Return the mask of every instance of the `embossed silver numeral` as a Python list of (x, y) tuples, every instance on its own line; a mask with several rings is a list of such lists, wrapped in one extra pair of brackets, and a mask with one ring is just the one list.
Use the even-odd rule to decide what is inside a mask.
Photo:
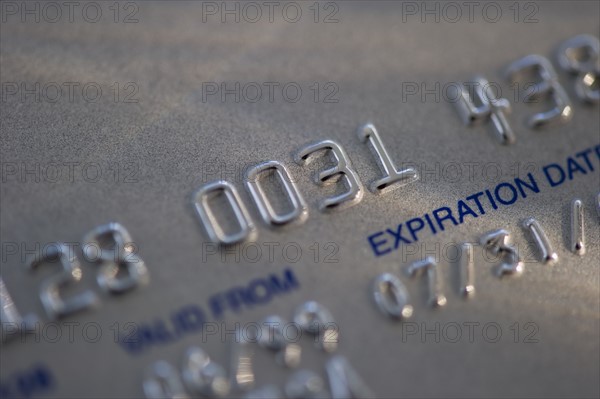
[(503, 98), (496, 98), (488, 81), (483, 76), (476, 76), (472, 83), (475, 85), (473, 93), (475, 98), (471, 97), (466, 87), (461, 84), (460, 96), (456, 104), (457, 109), (465, 125), (470, 126), (474, 124), (491, 120), (496, 134), (501, 143), (506, 144), (513, 144), (516, 140), (515, 135), (505, 115), (511, 112), (510, 102)]
[(327, 352), (333, 352), (337, 347), (339, 335), (332, 315), (329, 310), (319, 303), (314, 301), (309, 301), (300, 305), (295, 311), (293, 321), (304, 331), (317, 337), (318, 347)]
[[(235, 187), (227, 181), (217, 181), (205, 185), (198, 190), (194, 196), (194, 203), (197, 214), (206, 230), (210, 240), (216, 243), (227, 245), (238, 243), (246, 239), (252, 238), (255, 232), (255, 228), (246, 209), (241, 201), (238, 193)], [(224, 194), (229, 206), (233, 212), (238, 225), (238, 231), (234, 233), (226, 233), (216, 219), (214, 214), (208, 205), (208, 201), (220, 193)]]
[(264, 319), (261, 324), (261, 332), (258, 338), (258, 344), (262, 347), (275, 352), (276, 356), (277, 362), (287, 367), (296, 367), (300, 363), (301, 357), (301, 347), (297, 344), (288, 342), (288, 341), (283, 331), (283, 327), (286, 323), (281, 317), (273, 315)]
[(584, 101), (597, 104), (600, 100), (600, 88), (598, 84), (598, 79), (600, 79), (600, 44), (598, 38), (590, 35), (578, 35), (564, 42), (559, 46), (558, 53), (558, 63), (562, 69), (578, 76), (575, 85), (577, 96)]
[(34, 260), (28, 264), (29, 269), (33, 270), (44, 264), (58, 260), (64, 272), (54, 276), (49, 277), (42, 282), (40, 289), (40, 298), (43, 306), (49, 318), (53, 320), (88, 308), (98, 304), (98, 297), (90, 290), (77, 294), (65, 299), (61, 296), (61, 291), (65, 286), (72, 285), (80, 281), (82, 277), (82, 271), (78, 261), (75, 257), (70, 258), (68, 249), (63, 243), (58, 243), (51, 247), (42, 257)]
[[(276, 161), (269, 161), (253, 167), (248, 170), (245, 184), (253, 199), (257, 206), (261, 216), (264, 222), (269, 225), (283, 225), (295, 221), (299, 223), (304, 222), (308, 214), (305, 202), (298, 190), (296, 186), (292, 181), (288, 172), (284, 165)], [(292, 207), (291, 211), (282, 215), (278, 215), (273, 208), (259, 182), (261, 174), (270, 172), (268, 171), (274, 171), (279, 177), (281, 181), (287, 197)]]
[(186, 353), (182, 369), (183, 380), (187, 388), (191, 393), (213, 398), (219, 398), (224, 397), (229, 393), (230, 387), (224, 368), (219, 365), (212, 360), (205, 351), (198, 347), (190, 347)]
[(143, 388), (146, 398), (151, 399), (162, 399), (166, 398), (171, 399), (188, 399), (189, 397), (185, 391), (178, 372), (171, 364), (165, 361), (157, 361), (146, 370), (146, 377), (143, 383)]
[(502, 261), (496, 268), (495, 272), (498, 277), (501, 277), (505, 275), (512, 275), (516, 276), (520, 275), (523, 271), (524, 266), (516, 249), (508, 244), (510, 233), (505, 230), (499, 229), (488, 233), (481, 237), (480, 242), (485, 248), (502, 257)]
[[(155, 363), (146, 370), (143, 389), (147, 398), (189, 399), (188, 393), (194, 397), (198, 396), (219, 398), (239, 394), (244, 398), (254, 399), (263, 398), (286, 398), (296, 399), (305, 398), (322, 399), (329, 396), (334, 399), (349, 398), (371, 398), (375, 396), (346, 358), (338, 355), (330, 358), (325, 365), (331, 393), (329, 394), (322, 378), (314, 372), (304, 369), (294, 372), (285, 384), (285, 395), (277, 386), (270, 384), (254, 389), (255, 377), (253, 369), (253, 352), (248, 345), (256, 338), (260, 346), (267, 349), (278, 351), (290, 346), (299, 346), (288, 341), (282, 329), (285, 320), (278, 316), (270, 316), (263, 320), (262, 325), (268, 328), (257, 332), (261, 335), (252, 334), (247, 337), (239, 325), (235, 331), (235, 338), (230, 347), (231, 351), (230, 355), (231, 365), (229, 381), (223, 368), (213, 362), (205, 351), (195, 346), (189, 347), (184, 358), (181, 374), (168, 362), (162, 360)], [(294, 316), (294, 323), (302, 330), (311, 334), (319, 334), (323, 331), (329, 331), (333, 318), (327, 309), (315, 301), (308, 301), (297, 307)]]
[(386, 176), (371, 183), (370, 190), (375, 193), (383, 193), (395, 188), (405, 185), (418, 180), (418, 175), (414, 168), (409, 168), (402, 170), (397, 170), (382, 141), (374, 125), (368, 122), (358, 130), (359, 138), (365, 142), (368, 141), (377, 155), (381, 167)]
[(583, 209), (583, 202), (579, 199), (573, 199), (571, 206), (571, 251), (576, 254), (581, 256), (585, 254), (584, 220)]
[(561, 123), (569, 121), (572, 117), (573, 111), (569, 98), (559, 82), (555, 71), (551, 64), (546, 58), (539, 55), (529, 55), (514, 62), (508, 67), (507, 74), (509, 80), (513, 83), (520, 81), (527, 75), (535, 74), (534, 80), (542, 80), (532, 85), (523, 98), (527, 102), (533, 102), (543, 98), (552, 98), (555, 106), (550, 110), (532, 115), (528, 120), (529, 127), (534, 128), (538, 128), (543, 127), (552, 123)]
[(442, 307), (448, 302), (442, 291), (442, 281), (439, 277), (437, 264), (434, 258), (428, 257), (426, 259), (412, 263), (406, 269), (407, 272), (412, 278), (425, 272), (427, 277), (428, 285), (428, 302), (433, 307)]
[(373, 283), (373, 295), (378, 308), (387, 316), (394, 319), (400, 319), (412, 317), (413, 307), (408, 303), (409, 299), (409, 295), (404, 285), (399, 278), (389, 273), (385, 273), (376, 277)]
[(18, 335), (18, 334), (31, 332), (34, 330), (34, 326), (38, 321), (37, 316), (30, 314), (22, 317), (18, 310), (2, 278), (0, 276), (0, 323), (1, 331), (0, 342), (5, 342)]
[(336, 165), (319, 173), (317, 177), (317, 184), (323, 185), (336, 182), (342, 177), (347, 188), (345, 193), (324, 199), (319, 203), (319, 209), (323, 211), (346, 208), (356, 204), (362, 199), (363, 193), (363, 188), (358, 176), (352, 167), (349, 157), (341, 146), (332, 140), (324, 140), (313, 144), (310, 144), (300, 150), (295, 157), (295, 162), (301, 165), (310, 163), (315, 157), (317, 152), (326, 152), (332, 154), (336, 161)]
[(230, 349), (230, 386), (234, 389), (241, 391), (248, 391), (254, 386), (255, 378), (253, 367), (252, 352), (247, 337), (245, 337), (241, 329), (237, 328), (235, 335), (234, 340), (231, 344)]
[(328, 376), (332, 399), (363, 398), (373, 398), (376, 396), (350, 364), (345, 357), (338, 355), (331, 358), (326, 364), (326, 371)]
[(530, 232), (532, 236), (540, 254), (541, 259), (544, 264), (553, 264), (558, 261), (558, 257), (557, 253), (553, 250), (552, 246), (547, 236), (542, 228), (538, 222), (533, 218), (527, 218), (523, 223), (523, 227)]
[[(120, 223), (109, 223), (95, 228), (84, 236), (84, 254), (87, 260), (102, 264), (97, 277), (98, 284), (106, 291), (115, 294), (123, 293), (144, 284), (148, 283), (149, 279), (147, 269), (143, 260), (134, 253), (133, 241), (128, 231)], [(103, 248), (103, 243), (107, 244), (108, 248)], [(122, 273), (123, 277), (116, 277)]]
[(474, 296), (475, 292), (473, 250), (473, 245), (470, 243), (463, 243), (461, 246), (461, 253), (459, 265), (460, 281), (460, 288), (459, 290), (460, 294), (467, 298)]

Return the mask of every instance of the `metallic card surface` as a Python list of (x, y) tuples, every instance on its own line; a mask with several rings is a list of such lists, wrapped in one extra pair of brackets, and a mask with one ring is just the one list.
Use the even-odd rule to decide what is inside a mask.
[[(1, 347), (0, 385), (3, 397), (107, 398), (144, 398), (143, 384), (152, 365), (163, 359), (180, 372), (188, 347), (199, 346), (231, 375), (230, 354), (240, 331), (250, 338), (258, 322), (273, 314), (291, 322), (299, 305), (315, 300), (330, 311), (340, 339), (331, 354), (304, 332), (296, 341), (303, 352), (299, 368), (314, 371), (330, 390), (325, 366), (336, 354), (344, 357), (376, 397), (520, 397), (529, 396), (598, 397), (600, 366), (600, 239), (598, 197), (600, 190), (600, 120), (598, 105), (581, 100), (575, 84), (581, 76), (561, 69), (556, 53), (561, 43), (580, 34), (599, 36), (597, 1), (479, 2), (471, 9), (460, 2), (271, 2), (138, 2), (56, 3), (3, 1), (0, 32), (2, 100), (0, 111), (2, 280), (21, 316), (36, 315), (32, 333), (17, 333)], [(142, 258), (150, 281), (118, 296), (110, 289), (110, 270), (85, 259), (83, 237), (94, 228), (116, 221), (131, 235), (137, 262)], [(527, 103), (518, 89), (531, 90), (507, 81), (506, 71), (511, 63), (533, 53), (548, 59), (571, 104), (571, 120), (535, 129), (527, 125), (530, 115), (554, 107), (553, 98)], [(254, 239), (223, 247), (212, 243), (197, 214), (196, 192), (208, 183), (226, 180), (235, 190)], [(92, 292), (96, 305), (51, 321), (39, 297), (43, 284), (58, 273), (58, 264), (27, 269), (31, 258), (46, 255), (55, 241), (65, 242), (81, 265), (71, 274), (80, 280), (59, 293), (66, 298)], [(512, 113), (503, 113), (514, 133), (514, 144), (502, 144), (490, 120), (466, 127), (457, 111), (456, 82), (472, 81), (476, 75), (485, 77), (498, 95), (510, 102)], [(307, 145), (327, 139), (342, 146), (361, 193), (339, 209), (319, 209), (323, 199), (347, 191), (343, 176), (335, 185), (315, 183), (315, 174), (334, 164), (319, 154), (307, 165), (299, 154)], [(385, 272), (400, 280), (412, 310), (398, 320), (386, 316), (374, 299), (374, 279)], [(282, 366), (270, 351), (250, 342), (255, 390), (271, 384), (283, 390), (294, 370)], [(522, 273), (507, 269), (499, 278), (497, 266), (512, 253), (480, 243), (484, 234), (504, 229), (522, 261)], [(420, 178), (405, 177), (393, 190), (379, 190), (371, 184), (384, 176), (382, 147), (398, 170), (414, 169)], [(222, 192), (206, 202), (229, 238), (237, 226)], [(278, 160), (278, 175), (258, 169), (253, 172), (276, 177), (249, 191), (247, 172), (256, 165)], [(294, 223), (264, 222), (263, 217), (287, 210)], [(380, 141), (357, 131), (368, 122), (375, 126)], [(466, 199), (480, 192), (485, 213)], [(254, 198), (262, 193), (273, 201), (259, 209)], [(243, 396), (244, 381), (235, 382), (231, 396)], [(580, 219), (583, 223), (584, 254), (578, 241)], [(459, 222), (460, 202), (471, 204), (472, 213), (462, 211)], [(487, 199), (486, 189), (496, 201), (496, 210)], [(447, 206), (455, 220), (442, 218)], [(430, 258), (435, 267), (419, 263)]]

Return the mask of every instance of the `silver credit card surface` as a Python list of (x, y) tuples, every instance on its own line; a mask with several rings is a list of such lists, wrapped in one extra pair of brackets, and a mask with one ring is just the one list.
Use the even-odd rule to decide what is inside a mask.
[(1, 299), (0, 393), (3, 398), (284, 397), (292, 398), (399, 397), (598, 397), (600, 393), (600, 216), (599, 3), (591, 1), (475, 2), (310, 1), (284, 2), (81, 2), (1, 1), (0, 6)]

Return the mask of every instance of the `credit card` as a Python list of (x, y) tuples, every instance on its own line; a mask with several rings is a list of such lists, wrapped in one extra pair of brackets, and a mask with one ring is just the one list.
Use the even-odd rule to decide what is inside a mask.
[(182, 2), (146, 1), (87, 2), (1, 1), (0, 41), (1, 265), (0, 288), (2, 334), (0, 380), (1, 398), (197, 398), (599, 397), (600, 393), (600, 212), (599, 3), (594, 1), (397, 1), (214, 1)]

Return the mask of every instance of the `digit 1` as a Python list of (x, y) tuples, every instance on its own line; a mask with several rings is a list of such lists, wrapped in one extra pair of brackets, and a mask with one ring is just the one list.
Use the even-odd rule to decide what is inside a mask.
[(35, 315), (29, 315), (22, 317), (15, 305), (9, 292), (8, 291), (2, 278), (0, 276), (0, 330), (1, 334), (0, 338), (0, 342), (4, 342), (15, 337), (17, 333), (30, 332), (34, 330), (34, 326), (38, 319)]
[(412, 263), (406, 270), (411, 277), (414, 277), (426, 271), (427, 276), (429, 296), (428, 302), (433, 307), (442, 307), (448, 302), (442, 291), (442, 282), (438, 275), (437, 264), (434, 258), (428, 257), (426, 259)]
[(371, 183), (370, 188), (372, 192), (377, 194), (385, 192), (394, 184), (394, 188), (400, 187), (407, 184), (418, 180), (418, 174), (413, 168), (409, 168), (402, 170), (397, 170), (382, 141), (374, 125), (369, 123), (360, 128), (358, 132), (359, 138), (364, 142), (368, 141), (376, 152), (378, 160), (385, 176)]
[(471, 243), (464, 243), (461, 245), (460, 268), (460, 294), (467, 298), (471, 297), (475, 294), (474, 275), (473, 246)]
[(540, 254), (543, 264), (555, 264), (558, 260), (558, 255), (553, 249), (547, 236), (542, 228), (538, 222), (533, 218), (527, 218), (523, 223), (523, 227), (530, 232), (535, 242)]
[(580, 256), (585, 255), (584, 221), (583, 212), (583, 202), (579, 199), (573, 199), (571, 206), (571, 251)]

